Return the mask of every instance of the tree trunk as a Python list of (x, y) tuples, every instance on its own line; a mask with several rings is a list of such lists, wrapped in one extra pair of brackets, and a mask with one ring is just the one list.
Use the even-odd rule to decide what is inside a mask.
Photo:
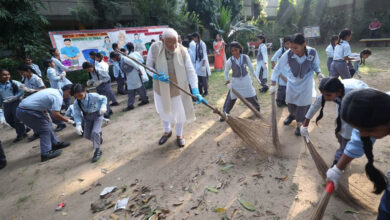
[(301, 29), (308, 24), (308, 20), (310, 16), (310, 7), (312, 0), (305, 0), (304, 3), (304, 5), (302, 13), (301, 13), (302, 15), (298, 23), (299, 30), (303, 30)]

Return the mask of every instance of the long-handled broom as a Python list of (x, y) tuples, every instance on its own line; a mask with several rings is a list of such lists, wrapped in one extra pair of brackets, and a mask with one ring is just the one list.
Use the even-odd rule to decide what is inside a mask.
[(247, 101), (245, 97), (244, 97), (238, 92), (233, 88), (231, 88), (232, 93), (239, 98), (241, 102), (242, 102), (254, 113), (257, 118), (265, 120), (264, 119), (264, 118), (260, 112), (249, 102)]
[(315, 208), (314, 208), (310, 217), (310, 220), (321, 220), (323, 216), (329, 201), (334, 191), (334, 183), (330, 181), (327, 184), (325, 189), (320, 199)]
[[(342, 181), (340, 181), (336, 190), (336, 194), (340, 199), (348, 204), (352, 205), (369, 210), (371, 210), (371, 209), (368, 205), (363, 203), (352, 195), (349, 191), (346, 183)], [(318, 171), (321, 177), (325, 180), (326, 178), (326, 173), (328, 169), (328, 167), (326, 163), (319, 153), (318, 152), (310, 140), (309, 138), (303, 137), (305, 143), (310, 152), (311, 156), (314, 161)]]
[(271, 104), (272, 108), (271, 119), (272, 130), (273, 144), (276, 150), (278, 155), (281, 155), (281, 147), (279, 139), (277, 123), (276, 116), (276, 112), (275, 97), (275, 93), (272, 93), (271, 96)]
[[(269, 125), (256, 121), (249, 120), (247, 119), (243, 119), (229, 115), (224, 114), (220, 112), (217, 108), (212, 106), (209, 104), (203, 102), (201, 103), (211, 109), (225, 120), (234, 132), (249, 146), (255, 148), (255, 149), (265, 153), (271, 153), (273, 152), (268, 152), (266, 146), (267, 142), (258, 134), (262, 131), (260, 130), (269, 128)], [(158, 72), (135, 59), (120, 51), (118, 51), (119, 53), (135, 62), (149, 71), (159, 76), (162, 76)], [(198, 98), (196, 97), (186, 90), (182, 88), (174, 82), (169, 79), (169, 83), (181, 91), (185, 94), (190, 96), (196, 100)]]

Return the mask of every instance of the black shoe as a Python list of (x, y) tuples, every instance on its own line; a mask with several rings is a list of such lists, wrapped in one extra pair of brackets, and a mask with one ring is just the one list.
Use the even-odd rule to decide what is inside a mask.
[(166, 135), (165, 134), (161, 137), (159, 141), (159, 145), (161, 145), (165, 143), (171, 136), (172, 135), (172, 131), (170, 132)]
[(300, 127), (297, 127), (295, 131), (295, 135), (297, 136), (301, 136), (300, 129)]
[(93, 163), (97, 162), (100, 158), (102, 154), (102, 151), (100, 149), (96, 149), (93, 156), (92, 160), (92, 164)]
[(185, 145), (185, 139), (183, 138), (179, 139), (178, 137), (177, 139), (177, 144), (179, 147), (180, 148), (184, 147)]
[(110, 119), (110, 115), (104, 115), (104, 118), (109, 119)]
[(22, 140), (27, 137), (27, 134), (24, 134), (20, 136), (18, 135), (13, 141), (13, 143), (16, 143)]
[(7, 161), (4, 159), (5, 160), (1, 160), (0, 163), (0, 169), (2, 169), (7, 165)]
[(134, 109), (134, 106), (129, 106), (125, 108), (121, 111), (123, 112), (126, 112)]
[(65, 148), (69, 146), (70, 144), (70, 142), (66, 142), (66, 141), (64, 142), (59, 142), (55, 145), (52, 145), (52, 150), (55, 150), (53, 151)]
[(62, 150), (52, 150), (43, 155), (41, 155), (41, 162), (43, 162), (54, 158), (59, 156), (60, 154), (61, 156)]
[(278, 101), (277, 99), (276, 104), (278, 107), (282, 107), (283, 106), (283, 102), (282, 101)]
[(264, 93), (268, 91), (268, 87), (264, 87), (258, 90), (260, 90), (260, 93)]
[(65, 127), (66, 129), (66, 125), (65, 124), (61, 124), (57, 126), (55, 130), (55, 132), (59, 132), (63, 130)]
[(148, 99), (147, 101), (143, 101), (138, 104), (138, 106), (142, 106), (148, 104), (149, 103)]
[(35, 140), (40, 138), (39, 134), (35, 134), (35, 132), (30, 138), (29, 136), (28, 141), (31, 142)]
[(114, 102), (109, 105), (111, 106), (119, 106), (119, 103), (118, 102)]
[(288, 125), (291, 124), (292, 121), (296, 119), (295, 118), (293, 115), (289, 115), (284, 121), (284, 123), (283, 121), (284, 125)]

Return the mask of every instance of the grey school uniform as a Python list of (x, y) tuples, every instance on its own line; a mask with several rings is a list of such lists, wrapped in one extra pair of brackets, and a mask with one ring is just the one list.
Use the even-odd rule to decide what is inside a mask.
[(268, 88), (267, 82), (268, 74), (268, 70), (263, 67), (266, 65), (268, 65), (268, 54), (266, 45), (263, 43), (259, 45), (259, 47), (257, 57), (257, 64), (256, 71), (260, 80), (261, 84), (263, 88)]
[(84, 137), (92, 141), (94, 150), (100, 148), (101, 140), (101, 128), (103, 120), (103, 115), (99, 115), (99, 111), (102, 106), (107, 104), (107, 100), (106, 96), (100, 95), (96, 93), (87, 93), (85, 99), (81, 100), (80, 101), (76, 99), (73, 104), (74, 108), (73, 115), (74, 115), (75, 123), (78, 125), (83, 125)]
[(286, 103), (288, 103), (288, 109), (291, 115), (295, 116), (296, 122), (302, 123), (305, 119), (305, 115), (309, 108), (312, 102), (313, 83), (314, 71), (318, 74), (321, 73), (319, 66), (320, 61), (317, 53), (315, 49), (307, 46), (307, 55), (305, 54), (301, 57), (295, 54), (290, 50), (284, 53), (280, 59), (273, 72), (271, 77), (271, 81), (276, 82), (282, 72), (284, 73), (288, 80), (287, 84), (286, 97)]
[(136, 92), (140, 95), (142, 102), (146, 102), (148, 101), (148, 97), (146, 93), (146, 89), (139, 74), (139, 65), (134, 62), (128, 58), (123, 56), (122, 55), (120, 62), (119, 61), (119, 66), (122, 72), (124, 72), (126, 75), (127, 80), (126, 80), (128, 92), (128, 107), (130, 107), (134, 105)]
[[(336, 151), (334, 159), (338, 161), (341, 157), (347, 144), (351, 138), (353, 128), (347, 123), (343, 120), (341, 118), (341, 129), (337, 136), (338, 141), (340, 145), (337, 151)], [(368, 88), (368, 85), (362, 81), (355, 79), (344, 79), (346, 80), (341, 80), (344, 86), (345, 90), (345, 94), (347, 94), (351, 92), (352, 91), (359, 89)], [(321, 109), (322, 105), (321, 106), (323, 96), (319, 95), (311, 106), (305, 117), (308, 119), (312, 119), (313, 118), (317, 111)], [(341, 101), (342, 101), (339, 96), (333, 101), (338, 104), (337, 105), (337, 111), (339, 111)]]
[[(232, 88), (236, 90), (240, 94), (244, 97), (260, 112), (260, 106), (258, 102), (256, 92), (252, 84), (252, 81), (248, 73), (247, 66), (254, 77), (258, 77), (255, 72), (249, 57), (247, 55), (241, 54), (238, 60), (233, 56), (226, 61), (225, 72), (225, 80), (230, 82), (229, 76), (229, 72), (232, 68), (232, 78), (231, 82)], [(225, 113), (229, 113), (233, 107), (237, 99), (237, 98), (230, 90), (224, 103), (223, 110)]]
[(336, 78), (340, 76), (342, 79), (346, 79), (351, 78), (351, 74), (350, 74), (347, 62), (344, 59), (344, 57), (347, 57), (351, 55), (351, 50), (350, 46), (348, 42), (343, 40), (335, 47), (333, 61), (331, 65), (330, 76), (332, 77), (336, 77)]

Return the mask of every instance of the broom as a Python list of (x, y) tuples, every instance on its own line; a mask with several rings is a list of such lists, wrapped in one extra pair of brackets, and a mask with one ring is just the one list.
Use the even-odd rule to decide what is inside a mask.
[[(251, 120), (243, 119), (225, 114), (221, 113), (217, 108), (203, 102), (201, 103), (214, 111), (212, 112), (217, 114), (225, 120), (231, 128), (247, 145), (256, 149), (262, 152), (269, 153), (265, 149), (267, 143), (258, 135), (259, 130), (269, 128), (269, 125), (262, 123), (256, 122)], [(135, 59), (120, 51), (117, 51), (121, 54), (125, 56), (138, 64), (143, 67), (147, 70), (159, 76), (162, 76), (158, 72), (147, 66)], [(194, 95), (182, 88), (174, 82), (168, 79), (169, 83), (187, 95), (195, 99), (198, 99)]]
[[(357, 199), (351, 194), (347, 188), (347, 184), (344, 182), (340, 181), (336, 190), (336, 194), (340, 199), (348, 204), (356, 206), (365, 209), (369, 210), (371, 208)], [(326, 173), (328, 169), (328, 167), (326, 163), (319, 153), (318, 152), (310, 140), (309, 138), (303, 137), (305, 143), (310, 152), (311, 156), (314, 161), (318, 171), (321, 177), (325, 180), (326, 178)]]
[(281, 155), (281, 147), (279, 139), (277, 124), (276, 115), (275, 95), (275, 93), (272, 93), (271, 96), (271, 101), (272, 111), (271, 116), (272, 132), (273, 144), (275, 148), (278, 155)]
[(310, 217), (310, 220), (321, 220), (323, 216), (329, 201), (334, 190), (334, 183), (330, 181), (327, 184), (325, 189), (319, 201), (313, 211)]
[(260, 112), (256, 109), (255, 108), (251, 103), (247, 101), (245, 97), (244, 97), (238, 92), (233, 88), (231, 88), (232, 93), (239, 98), (241, 102), (242, 102), (254, 113), (257, 118), (265, 120), (264, 119), (264, 118)]

